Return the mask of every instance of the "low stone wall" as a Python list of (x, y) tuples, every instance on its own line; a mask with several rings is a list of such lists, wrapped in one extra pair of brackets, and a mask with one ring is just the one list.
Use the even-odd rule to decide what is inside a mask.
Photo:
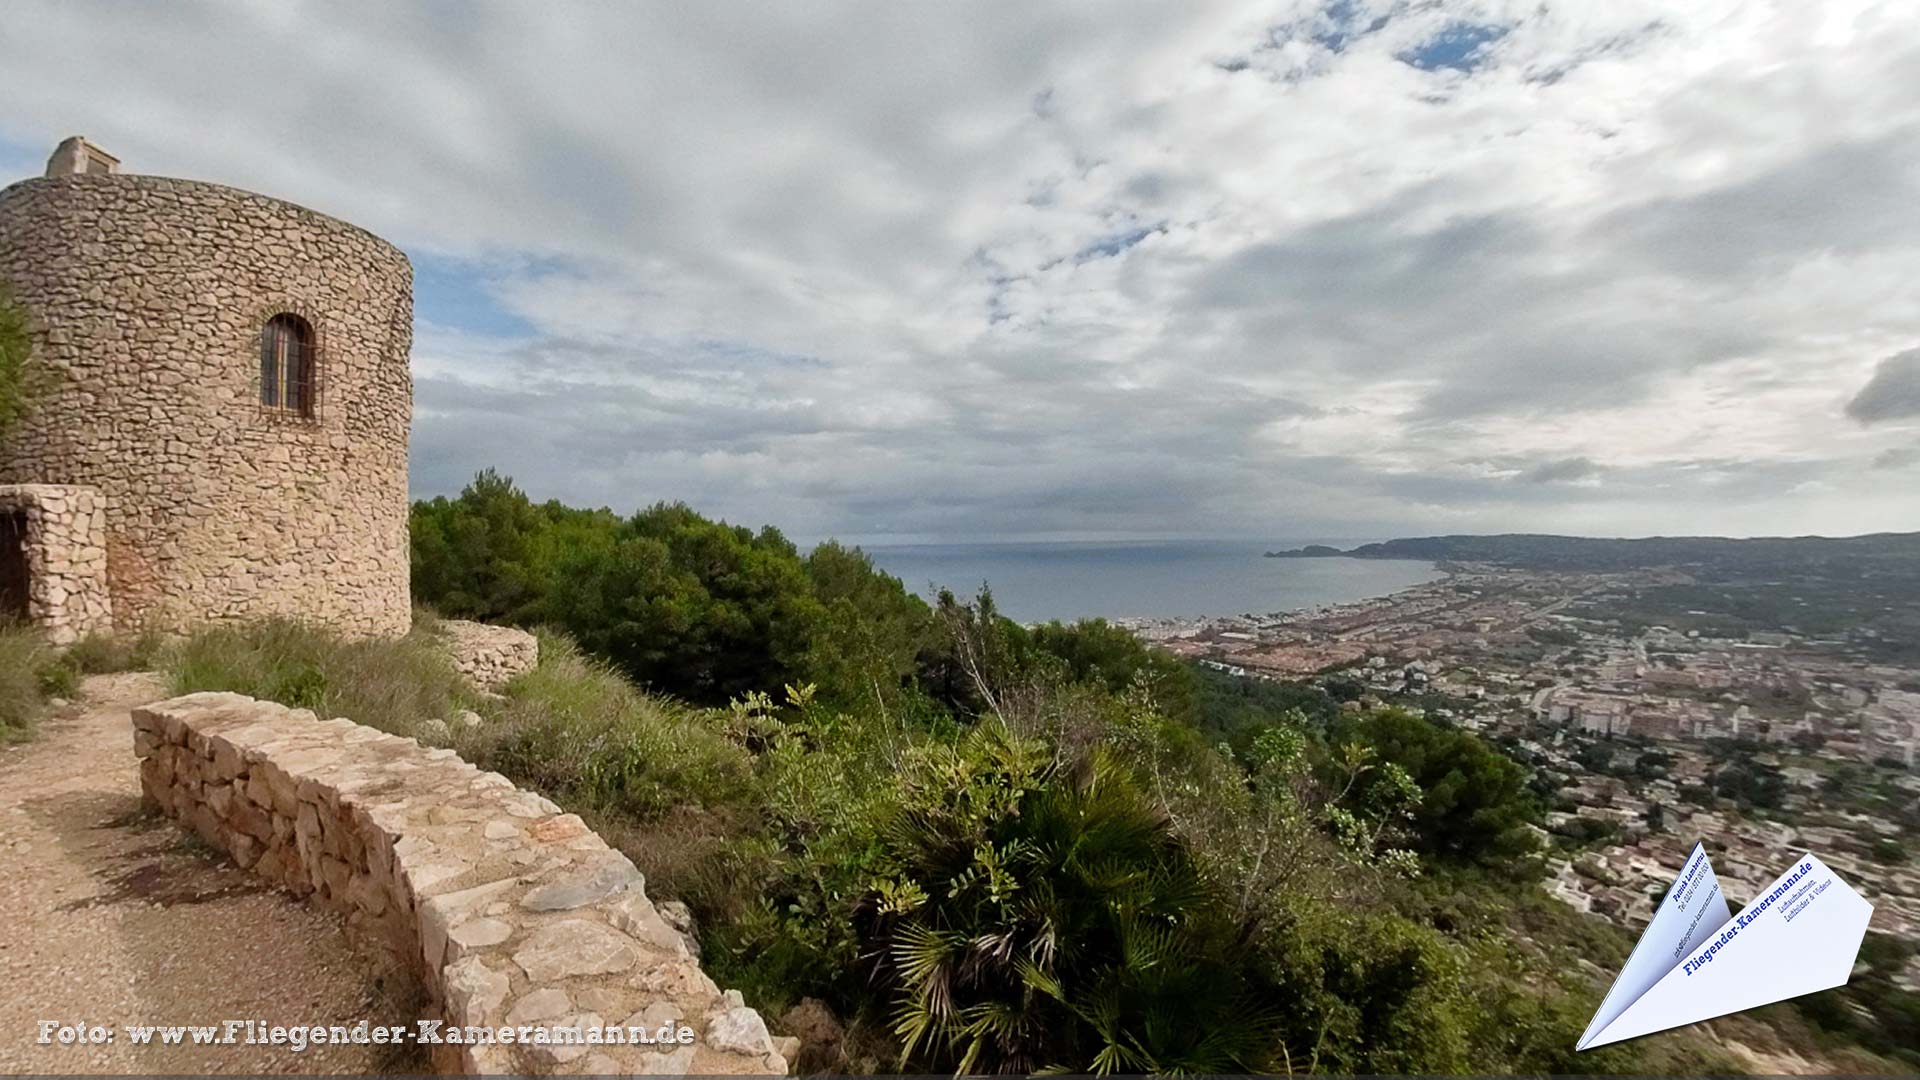
[(526, 631), (462, 620), (446, 620), (440, 626), (456, 668), (482, 690), (496, 691), (517, 676), (533, 669), (538, 663), (538, 640)]
[(72, 485), (0, 484), (0, 515), (18, 515), (25, 526), (25, 549), (27, 568), (27, 622), (40, 628), (54, 645), (68, 645), (93, 632), (111, 632), (112, 615), (107, 573), (105, 498), (92, 487)]
[[(146, 799), (259, 875), (346, 912), (350, 926), (383, 944), (424, 982), (443, 1029), (514, 1028), (514, 1043), (433, 1046), (435, 1068), (460, 1073), (785, 1074), (787, 1066), (758, 1014), (715, 986), (646, 896), (640, 872), (571, 814), (456, 756), (343, 719), (320, 721), (311, 713), (232, 694), (200, 692), (132, 710), (133, 734)], [(622, 1027), (671, 1037), (657, 1045), (522, 1045), (517, 1029)]]

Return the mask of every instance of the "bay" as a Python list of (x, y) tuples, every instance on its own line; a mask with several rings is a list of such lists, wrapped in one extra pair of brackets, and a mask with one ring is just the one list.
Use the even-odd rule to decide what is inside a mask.
[(1165, 540), (1161, 541), (1072, 541), (1008, 543), (862, 545), (880, 568), (900, 578), (908, 589), (930, 600), (943, 586), (968, 599), (987, 583), (1002, 614), (1024, 623), (1097, 617), (1195, 617), (1269, 613), (1343, 603), (1389, 594), (1440, 577), (1432, 562), (1336, 558), (1270, 559), (1263, 552), (1328, 541)]

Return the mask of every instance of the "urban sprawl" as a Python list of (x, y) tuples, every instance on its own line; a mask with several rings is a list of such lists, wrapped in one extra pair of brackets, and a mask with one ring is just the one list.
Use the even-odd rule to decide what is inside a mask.
[[(1546, 819), (1552, 893), (1577, 909), (1640, 929), (1697, 842), (1703, 840), (1736, 911), (1804, 850), (1816, 853), (1875, 904), (1872, 930), (1908, 939), (1920, 936), (1920, 871), (1909, 826), (1884, 810), (1920, 800), (1920, 667), (1889, 660), (1872, 647), (1872, 630), (1817, 638), (1787, 625), (1717, 637), (1704, 611), (1680, 611), (1666, 623), (1649, 622), (1639, 599), (1689, 579), (1671, 570), (1573, 574), (1453, 563), (1446, 578), (1389, 596), (1344, 606), (1264, 616), (1118, 620), (1141, 638), (1231, 675), (1258, 679), (1340, 681), (1361, 692), (1347, 707), (1390, 702), (1480, 732), (1537, 770), (1563, 776)], [(1901, 974), (1907, 989), (1920, 989), (1920, 955)]]

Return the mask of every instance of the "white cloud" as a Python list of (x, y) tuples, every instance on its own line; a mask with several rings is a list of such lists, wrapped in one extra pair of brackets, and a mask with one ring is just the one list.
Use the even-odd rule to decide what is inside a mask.
[(799, 533), (1253, 533), (1286, 536), (1525, 528), (1605, 532), (1841, 532), (1914, 527), (1920, 495), (1885, 492), (1887, 469), (1911, 456), (1911, 426), (1856, 423), (1846, 411), (1884, 359), (1919, 345), (1920, 24), (1906, 4), (1719, 0), (1550, 5), (1519, 0), (959, 5), (167, 6), (15, 3), (0, 41), (0, 138), (33, 144), (84, 131), (139, 170), (219, 179), (335, 212), (472, 277), (532, 332), (502, 341), (456, 326), (421, 326), (415, 486), (436, 493), (495, 463), (540, 494), (627, 507), (668, 497)]

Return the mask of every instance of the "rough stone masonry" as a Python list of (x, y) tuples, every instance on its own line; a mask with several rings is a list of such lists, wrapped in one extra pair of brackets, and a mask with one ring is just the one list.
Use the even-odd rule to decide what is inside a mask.
[(346, 912), (351, 927), (385, 947), (421, 978), (446, 1029), (505, 1027), (691, 1029), (691, 1044), (631, 1045), (444, 1044), (432, 1046), (436, 1069), (463, 1073), (688, 1074), (785, 1074), (788, 1067), (758, 1013), (712, 983), (646, 895), (642, 876), (627, 858), (553, 803), (441, 750), (353, 723), (228, 693), (198, 693), (132, 710), (133, 738), (146, 799), (257, 874)]
[(106, 572), (105, 499), (91, 487), (19, 484), (0, 486), (0, 518), (10, 519), (25, 536), (0, 535), (0, 543), (21, 543), (26, 579), (24, 620), (40, 629), (54, 645), (68, 645), (92, 633), (111, 631), (112, 612)]
[(439, 628), (456, 669), (483, 691), (496, 692), (520, 675), (532, 670), (538, 665), (538, 640), (533, 634), (518, 629), (463, 620), (443, 620)]

